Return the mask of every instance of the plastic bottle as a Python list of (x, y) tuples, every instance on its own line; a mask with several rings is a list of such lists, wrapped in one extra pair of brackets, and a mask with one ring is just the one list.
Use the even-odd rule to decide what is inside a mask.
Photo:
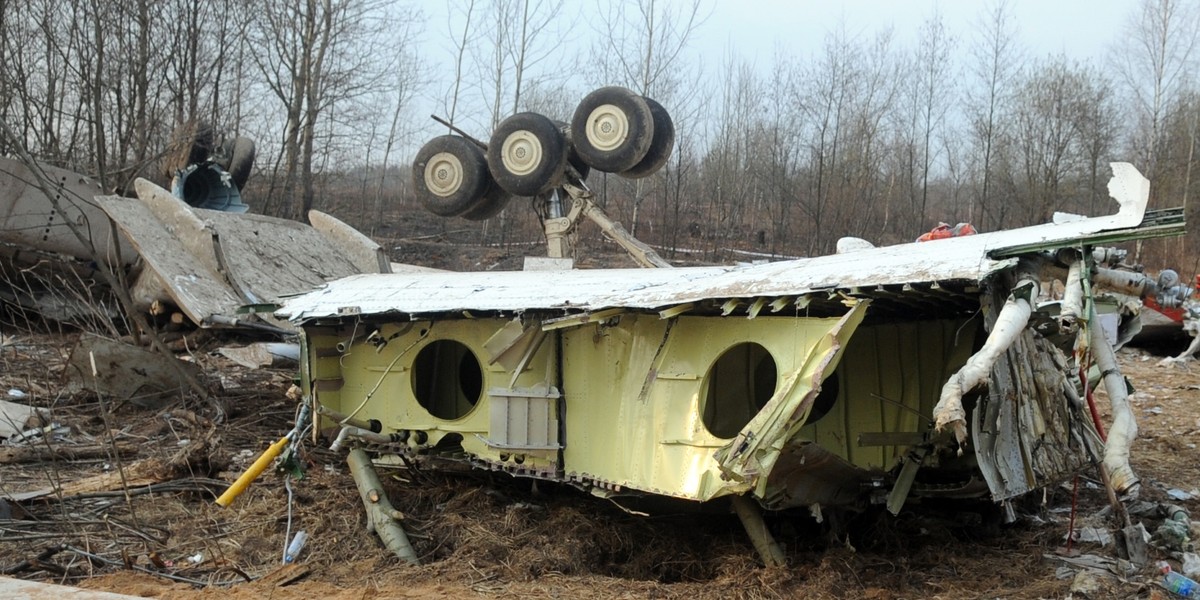
[(284, 563), (293, 563), (302, 550), (307, 540), (308, 536), (306, 531), (300, 530), (302, 531), (297, 532), (288, 546), (284, 558)]
[(1164, 575), (1164, 587), (1173, 593), (1184, 598), (1200, 598), (1200, 584), (1193, 580), (1183, 575), (1173, 571), (1169, 565), (1163, 561), (1157, 564)]

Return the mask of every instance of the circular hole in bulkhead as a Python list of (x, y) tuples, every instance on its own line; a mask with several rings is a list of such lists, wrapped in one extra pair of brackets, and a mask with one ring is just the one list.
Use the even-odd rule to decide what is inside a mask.
[(479, 360), (467, 346), (454, 340), (437, 340), (427, 345), (419, 351), (414, 362), (412, 384), (417, 401), (432, 415), (440, 419), (451, 420), (462, 418), (470, 412), (477, 403), (482, 393), (483, 373)]
[(805, 424), (809, 424), (814, 423), (828, 414), (838, 399), (840, 390), (840, 381), (838, 373), (834, 373), (826, 378), (821, 385), (821, 389), (814, 399), (811, 409), (806, 419)]
[(775, 393), (778, 380), (776, 361), (762, 345), (751, 342), (743, 342), (728, 348), (710, 367), (702, 384), (702, 397), (701, 401), (702, 421), (709, 432), (720, 438), (733, 438), (770, 399)]

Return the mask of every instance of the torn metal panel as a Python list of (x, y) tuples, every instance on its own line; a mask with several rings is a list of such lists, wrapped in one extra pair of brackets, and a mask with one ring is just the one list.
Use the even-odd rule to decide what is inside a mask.
[(139, 406), (157, 408), (167, 401), (178, 398), (188, 384), (180, 378), (180, 367), (193, 378), (200, 379), (203, 373), (198, 365), (176, 359), (159, 353), (90, 334), (83, 334), (72, 352), (63, 374), (67, 391), (86, 390), (121, 400), (128, 400)]
[(139, 179), (134, 182), (138, 197), (149, 213), (144, 219), (154, 219), (161, 223), (189, 254), (206, 269), (214, 273), (221, 272), (222, 266), (217, 256), (215, 246), (215, 232), (190, 206), (167, 191), (144, 179)]
[(43, 408), (38, 408), (31, 406), (0, 400), (0, 439), (8, 439), (31, 427), (37, 427), (46, 423), (49, 416), (49, 411)]
[(73, 600), (136, 600), (141, 596), (134, 596), (31, 581), (5, 577), (0, 577), (0, 595), (10, 600), (45, 600), (53, 598), (69, 598)]
[[(540, 272), (489, 272), (419, 275), (357, 275), (289, 301), (279, 314), (296, 320), (336, 315), (342, 307), (355, 306), (363, 313), (398, 312), (425, 315), (466, 310), (513, 312), (536, 310), (588, 311), (614, 307), (655, 309), (692, 302), (793, 296), (820, 291), (953, 281), (980, 281), (996, 271), (1013, 266), (1012, 248), (1045, 249), (1077, 245), (1080, 238), (1102, 234), (1107, 238), (1144, 235), (1137, 230), (1145, 210), (1145, 179), (1125, 163), (1113, 163), (1120, 185), (1111, 186), (1122, 208), (1114, 215), (925, 242), (864, 249), (849, 253), (746, 266), (677, 268), (673, 269), (578, 270), (555, 273), (552, 280)], [(1164, 233), (1182, 233), (1182, 219), (1164, 225)]]
[(198, 216), (207, 222), (216, 234), (216, 250), (227, 278), (243, 299), (250, 303), (270, 303), (332, 280), (359, 273), (358, 268), (312, 228), (299, 222), (251, 214), (235, 214), (216, 211), (196, 210)]
[(1066, 360), (1057, 349), (1045, 339), (1026, 329), (993, 367), (988, 390), (978, 397), (971, 421), (973, 444), (983, 474), (995, 500), (1008, 499), (1062, 480), (1088, 466), (1103, 452), (1091, 421), (1083, 407), (1072, 402), (1067, 392), (1070, 385), (1063, 371)]
[[(114, 240), (106, 217), (93, 201), (93, 197), (104, 193), (96, 182), (80, 174), (45, 165), (39, 166), (54, 189), (54, 199), (48, 198), (38, 184), (38, 178), (22, 162), (0, 156), (0, 241), (49, 252), (59, 253), (85, 260), (92, 260), (94, 252), (103, 264), (130, 264), (137, 256), (126, 240), (119, 237)], [(82, 228), (86, 242), (81, 242), (70, 230), (68, 222)]]
[(362, 273), (392, 273), (388, 254), (384, 249), (368, 237), (339, 219), (320, 211), (311, 210), (308, 215), (310, 223), (314, 229), (333, 245)]
[[(803, 421), (814, 378), (836, 363), (835, 338), (849, 336), (864, 313), (860, 306), (841, 318), (758, 317), (754, 319), (684, 316), (666, 322), (653, 315), (628, 315), (611, 324), (562, 331), (566, 442), (562, 458), (569, 477), (699, 501), (749, 490), (755, 482), (750, 470), (764, 467), (775, 459), (762, 455), (753, 464), (746, 462), (758, 448), (770, 453), (772, 446), (782, 446), (790, 432)], [(725, 447), (731, 456), (729, 468), (712, 459), (715, 452)], [(749, 437), (755, 451), (735, 453)], [(738, 473), (740, 480), (730, 479), (724, 470)]]
[(783, 447), (804, 425), (827, 372), (835, 367), (843, 352), (845, 345), (866, 314), (867, 302), (862, 302), (852, 308), (813, 344), (803, 362), (785, 376), (771, 398), (731, 442), (717, 452), (715, 456), (724, 477), (743, 483), (761, 497), (765, 495), (769, 477)]
[(153, 271), (166, 287), (165, 292), (187, 317), (195, 323), (203, 323), (212, 315), (233, 316), (243, 302), (225, 281), (221, 274), (208, 267), (191, 253), (180, 239), (139, 200), (115, 196), (96, 197), (98, 203), (129, 240), (144, 262), (145, 268)]
[(250, 369), (254, 369), (270, 367), (281, 368), (288, 366), (293, 367), (297, 364), (299, 356), (299, 349), (296, 344), (277, 342), (262, 342), (239, 347), (228, 346), (219, 348), (217, 352), (236, 363)]
[(796, 436), (799, 440), (815, 442), (856, 467), (881, 473), (893, 467), (916, 438), (931, 440), (933, 426), (932, 411), (942, 385), (967, 359), (976, 348), (982, 330), (980, 318), (973, 316), (962, 318), (861, 324), (850, 339), (836, 370), (825, 379), (805, 425)]
[[(341, 438), (416, 461), (448, 461), (575, 484), (601, 495), (635, 492), (699, 501), (733, 495), (777, 510), (808, 505), (885, 503), (894, 514), (912, 497), (1004, 499), (1060, 481), (1096, 459), (1102, 450), (1081, 408), (1075, 377), (1081, 358), (1061, 354), (1070, 339), (1096, 325), (1088, 315), (1061, 320), (1031, 302), (1045, 272), (1058, 269), (1079, 288), (1083, 307), (1093, 304), (1087, 268), (1070, 269), (1051, 251), (1066, 248), (1089, 252), (1088, 240), (1151, 236), (1183, 228), (1175, 216), (1141, 227), (1146, 195), (1135, 171), (1118, 167), (1114, 194), (1122, 208), (1112, 217), (1066, 219), (1044, 226), (751, 266), (539, 272), (360, 275), (338, 280), (289, 301), (281, 312), (303, 328), (302, 380), (332, 434), (341, 423), (377, 421), (382, 431), (365, 436), (343, 428)], [(997, 320), (997, 309), (1019, 279), (1014, 315)], [(965, 426), (958, 436), (938, 431), (934, 424), (941, 415)]]
[[(165, 190), (143, 179), (134, 183), (140, 197), (136, 200), (112, 196), (99, 197), (95, 200), (129, 240), (146, 265), (134, 286), (134, 297), (144, 304), (168, 299), (195, 323), (205, 325), (233, 322), (244, 304), (278, 304), (283, 296), (296, 294), (331, 280), (359, 273), (359, 267), (342, 253), (341, 247), (353, 247), (356, 238), (343, 236), (336, 245), (312, 227), (293, 221), (262, 216), (191, 208)], [(375, 270), (391, 267), (383, 259), (368, 261)], [(322, 220), (329, 231), (337, 230), (339, 221), (329, 218)], [(362, 245), (358, 258), (371, 254), (371, 245)], [(258, 315), (269, 321), (275, 321), (271, 315)], [(285, 321), (276, 324), (291, 327)]]

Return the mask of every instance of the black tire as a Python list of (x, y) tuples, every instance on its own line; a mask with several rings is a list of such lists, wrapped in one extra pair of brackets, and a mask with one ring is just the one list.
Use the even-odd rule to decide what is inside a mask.
[(569, 124), (558, 120), (554, 120), (555, 125), (563, 132), (564, 138), (568, 140), (568, 152), (567, 163), (579, 173), (579, 180), (582, 181), (586, 180), (590, 173), (591, 167), (584, 162), (577, 152), (573, 144), (570, 143), (570, 133)]
[(230, 144), (228, 172), (239, 191), (243, 189), (251, 173), (256, 155), (256, 148), (254, 143), (251, 139), (239, 136)]
[(483, 153), (476, 144), (457, 135), (443, 135), (430, 140), (418, 152), (413, 164), (413, 186), (418, 199), (427, 210), (439, 216), (450, 217), (459, 215), (476, 206), (492, 184)]
[(642, 97), (623, 87), (604, 87), (594, 91), (584, 98), (578, 106), (571, 121), (572, 144), (583, 161), (595, 169), (606, 172), (621, 173), (634, 167), (645, 157), (654, 136), (654, 122), (650, 107)]
[(493, 181), (491, 187), (485, 194), (477, 204), (460, 215), (464, 219), (475, 221), (481, 221), (486, 220), (497, 215), (505, 208), (512, 196), (506, 191)]
[(487, 159), (488, 167), (495, 181), (505, 190), (512, 194), (520, 196), (536, 196), (551, 189), (560, 182), (567, 159), (568, 144), (561, 130), (552, 120), (538, 113), (526, 112), (509, 116), (497, 126), (488, 143)]
[(658, 171), (670, 158), (673, 148), (675, 134), (672, 120), (667, 110), (659, 102), (647, 97), (642, 97), (650, 107), (654, 122), (652, 142), (644, 158), (633, 167), (618, 174), (623, 177), (633, 179), (644, 178)]

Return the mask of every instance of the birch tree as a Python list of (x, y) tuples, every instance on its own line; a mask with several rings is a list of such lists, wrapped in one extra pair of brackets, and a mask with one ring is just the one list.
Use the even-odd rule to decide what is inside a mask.
[(1197, 45), (1200, 41), (1200, 5), (1193, 0), (1142, 0), (1139, 7), (1128, 17), (1127, 33), (1114, 56), (1130, 95), (1137, 119), (1137, 130), (1134, 139), (1139, 165), (1153, 183), (1158, 173), (1158, 161), (1164, 138), (1163, 124), (1169, 108), (1185, 89), (1188, 76), (1195, 71)]
[(1018, 44), (1012, 10), (1008, 0), (994, 0), (988, 7), (977, 24), (969, 52), (971, 59), (968, 69), (973, 81), (966, 95), (966, 109), (971, 141), (977, 165), (976, 169), (979, 187), (967, 217), (981, 230), (1002, 227), (1008, 202), (996, 196), (994, 178), (996, 155), (1002, 151), (1009, 134), (1009, 122), (1007, 117), (1014, 79), (1019, 72), (1022, 52)]

